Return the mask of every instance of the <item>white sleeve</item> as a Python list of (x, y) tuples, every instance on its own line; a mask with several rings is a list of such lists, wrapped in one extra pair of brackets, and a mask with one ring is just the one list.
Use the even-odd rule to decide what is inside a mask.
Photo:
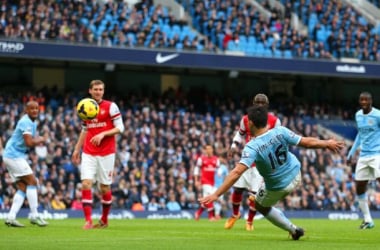
[(113, 119), (114, 119), (121, 115), (120, 111), (117, 105), (113, 102), (112, 102), (110, 106), (109, 112), (112, 120)]
[(200, 157), (197, 159), (196, 166), (194, 168), (194, 176), (199, 176), (200, 174), (200, 167), (202, 164), (202, 159)]
[(274, 126), (275, 127), (281, 126), (281, 122), (279, 118), (278, 117)]
[(113, 121), (113, 123), (114, 127), (118, 128), (121, 134), (124, 130), (124, 126), (121, 114), (119, 109), (117, 105), (113, 102), (112, 102), (110, 106), (110, 110), (109, 111), (111, 118)]
[(245, 137), (243, 135), (242, 136), (238, 130), (235, 134), (235, 136), (234, 136), (232, 141), (231, 148), (233, 148), (237, 147), (236, 143), (237, 143), (241, 144), (244, 140)]
[(113, 120), (113, 123), (114, 127), (118, 128), (121, 134), (122, 133), (123, 133), (125, 128), (121, 116), (118, 117)]
[(232, 141), (231, 148), (233, 148), (237, 147), (236, 143), (237, 143), (241, 144), (244, 140), (245, 141), (246, 130), (244, 122), (244, 117), (240, 120), (239, 129), (235, 134)]
[(240, 134), (243, 138), (244, 139), (245, 134), (246, 136), (247, 130), (248, 128), (245, 127), (244, 118), (244, 117), (240, 120), (239, 131)]

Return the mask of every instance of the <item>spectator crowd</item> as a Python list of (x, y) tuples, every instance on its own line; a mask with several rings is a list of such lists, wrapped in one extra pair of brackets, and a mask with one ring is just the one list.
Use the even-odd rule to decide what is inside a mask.
[[(177, 16), (169, 7), (154, 3), (150, 0), (142, 0), (133, 5), (127, 1), (53, 0), (40, 1), (32, 0), (0, 0), (0, 38), (19, 39), (26, 41), (39, 41), (94, 44), (100, 46), (143, 47), (153, 49), (168, 49), (202, 51), (213, 53), (226, 50), (242, 52), (246, 55), (286, 58), (320, 59), (331, 60), (347, 57), (368, 61), (380, 61), (380, 26), (370, 22), (352, 6), (339, 0), (329, 1), (320, 0), (276, 1), (257, 1), (261, 4), (254, 4), (247, 1), (231, 0), (202, 0), (178, 0), (188, 15)], [(294, 15), (298, 16), (299, 24), (294, 26)], [(379, 9), (378, 0), (372, 2)]]
[[(201, 194), (201, 188), (194, 183), (193, 170), (197, 159), (202, 153), (202, 149), (205, 144), (211, 144), (227, 169), (231, 170), (241, 155), (236, 154), (231, 158), (227, 158), (227, 152), (231, 144), (231, 140), (240, 120), (251, 100), (236, 102), (231, 99), (205, 98), (196, 103), (192, 103), (186, 92), (169, 90), (161, 96), (152, 98), (131, 95), (123, 99), (112, 97), (121, 109), (126, 130), (117, 139), (117, 157), (112, 188), (114, 209), (125, 209), (137, 211), (154, 211), (167, 209), (173, 211), (194, 209), (199, 206), (197, 199)], [(40, 103), (39, 130), (43, 133), (48, 133), (50, 139), (46, 145), (41, 144), (29, 152), (29, 160), (39, 180), (40, 209), (81, 209), (81, 186), (79, 174), (80, 166), (74, 166), (71, 161), (71, 155), (81, 128), (81, 122), (75, 113), (75, 105), (81, 97), (73, 93), (58, 95), (47, 90), (34, 93), (0, 94), (0, 157), (3, 148), (23, 110), (23, 106), (29, 99), (35, 99)], [(277, 205), (288, 210), (320, 210), (357, 211), (354, 201), (355, 188), (353, 178), (355, 159), (350, 164), (346, 161), (347, 149), (335, 154), (322, 150), (291, 148), (302, 163), (303, 185), (282, 202)], [(351, 119), (354, 109), (343, 112), (328, 105), (323, 106), (290, 104), (279, 107), (272, 106), (272, 110), (279, 116), (283, 125), (302, 135), (324, 137), (328, 135), (318, 129), (313, 119)], [(6, 170), (4, 163), (0, 160), (0, 209), (9, 209), (15, 189)], [(380, 209), (380, 186), (374, 182), (370, 184), (369, 194), (371, 209)], [(222, 214), (230, 209), (230, 198), (228, 193), (221, 204)], [(100, 197), (95, 197), (94, 207), (100, 208)], [(242, 207), (247, 210), (247, 203)]]

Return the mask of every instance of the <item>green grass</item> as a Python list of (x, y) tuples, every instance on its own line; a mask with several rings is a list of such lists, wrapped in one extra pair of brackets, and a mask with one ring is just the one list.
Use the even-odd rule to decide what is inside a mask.
[(170, 219), (164, 220), (149, 220), (145, 219), (123, 220), (111, 220), (109, 228), (101, 230), (82, 230), (83, 220), (79, 219), (53, 220), (49, 221), (50, 225), (44, 229), (30, 225), (26, 219), (20, 219), (20, 222), (27, 224), (25, 228), (9, 228), (4, 225), (0, 225), (0, 249), (22, 250), (43, 249), (55, 250), (60, 249), (80, 249), (84, 250), (91, 249), (180, 249), (188, 250), (203, 249), (231, 250), (240, 249), (269, 249), (273, 250), (280, 249), (302, 250), (325, 249), (337, 249), (341, 250), (356, 249), (379, 249), (380, 242), (379, 238), (380, 224), (380, 220), (374, 221), (379, 226), (369, 230), (358, 230), (360, 221), (344, 220), (335, 221), (320, 219), (292, 219), (294, 223), (301, 226), (306, 230), (306, 234), (298, 241), (291, 240), (286, 232), (275, 227), (264, 219), (255, 221), (255, 231), (251, 232), (244, 231), (244, 221), (240, 219), (232, 230), (223, 229), (224, 220), (213, 222), (203, 219), (199, 221)]

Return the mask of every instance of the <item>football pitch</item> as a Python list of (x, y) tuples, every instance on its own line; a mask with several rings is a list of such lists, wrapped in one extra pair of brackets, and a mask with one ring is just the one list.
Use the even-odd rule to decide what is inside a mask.
[(110, 226), (105, 229), (82, 230), (83, 219), (49, 220), (49, 226), (44, 228), (33, 226), (25, 219), (18, 220), (25, 224), (26, 228), (10, 228), (0, 224), (0, 249), (22, 250), (45, 249), (53, 250), (64, 249), (131, 249), (135, 250), (146, 249), (183, 249), (187, 250), (204, 249), (230, 250), (241, 249), (276, 249), (287, 250), (338, 249), (342, 250), (355, 249), (380, 249), (380, 220), (375, 220), (375, 228), (368, 230), (358, 230), (360, 220), (342, 220), (306, 219), (292, 219), (294, 223), (305, 228), (306, 234), (298, 241), (293, 241), (286, 232), (275, 227), (265, 219), (255, 220), (255, 230), (251, 232), (244, 231), (244, 220), (239, 220), (231, 230), (225, 230), (223, 227), (225, 220), (213, 222), (203, 219), (199, 221), (170, 219), (160, 220), (135, 219), (131, 220), (110, 220)]

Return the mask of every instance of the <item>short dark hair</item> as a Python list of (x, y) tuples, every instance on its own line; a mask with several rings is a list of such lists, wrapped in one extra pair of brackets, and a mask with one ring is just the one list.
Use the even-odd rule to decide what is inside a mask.
[(253, 99), (253, 104), (265, 105), (269, 105), (269, 101), (268, 97), (264, 94), (262, 93), (258, 93), (260, 94), (255, 95)]
[(364, 96), (372, 100), (372, 96), (370, 92), (365, 91), (360, 93), (360, 97), (363, 96)]
[(268, 114), (268, 109), (266, 106), (256, 105), (252, 105), (248, 110), (248, 119), (253, 122), (256, 128), (263, 128), (267, 126)]

